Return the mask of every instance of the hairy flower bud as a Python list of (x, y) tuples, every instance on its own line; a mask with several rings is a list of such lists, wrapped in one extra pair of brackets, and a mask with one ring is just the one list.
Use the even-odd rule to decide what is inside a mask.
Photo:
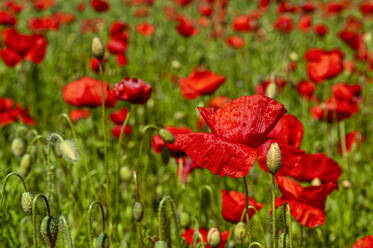
[(30, 192), (24, 192), (23, 194), (22, 192), (21, 202), (21, 206), (23, 210), (26, 214), (31, 214), (32, 212), (33, 196)]
[(246, 226), (245, 223), (241, 222), (240, 222), (235, 225), (233, 233), (235, 238), (238, 243), (242, 243), (245, 238), (247, 234)]
[(91, 47), (92, 55), (97, 59), (100, 61), (104, 58), (105, 52), (104, 46), (103, 43), (99, 37), (94, 37), (92, 41)]
[(45, 216), (47, 217), (44, 217), (41, 223), (40, 230), (41, 236), (46, 244), (50, 247), (55, 247), (56, 241), (57, 241), (58, 231), (58, 222), (54, 217), (50, 216)]
[(99, 234), (99, 235), (96, 240), (96, 247), (99, 248), (109, 248), (109, 239), (107, 234), (106, 233), (103, 233)]
[(181, 227), (185, 227), (184, 228), (189, 226), (190, 222), (190, 218), (189, 214), (188, 214), (184, 212), (182, 212), (180, 216), (180, 223)]
[(134, 220), (138, 222), (142, 220), (144, 211), (144, 207), (142, 203), (137, 201), (136, 201), (133, 206), (132, 211), (132, 215)]
[(132, 177), (132, 173), (133, 174), (131, 169), (126, 166), (122, 166), (124, 167), (121, 167), (120, 171), (120, 175), (121, 179), (125, 181), (129, 181)]
[(69, 140), (63, 140), (58, 143), (59, 153), (66, 159), (75, 162), (79, 159), (79, 154), (77, 149), (75, 143)]
[(277, 93), (277, 87), (275, 83), (276, 82), (271, 82), (266, 89), (265, 94), (267, 97), (272, 98), (276, 97)]
[(26, 177), (28, 174), (31, 168), (32, 163), (32, 159), (30, 155), (30, 154), (27, 153), (23, 155), (20, 162), (20, 172), (23, 177)]
[(15, 156), (20, 156), (24, 154), (26, 146), (24, 141), (20, 138), (16, 138), (12, 141), (11, 148), (12, 151)]
[(166, 129), (162, 128), (159, 130), (159, 134), (164, 141), (171, 144), (175, 142), (175, 139), (172, 133)]
[(209, 245), (213, 248), (218, 247), (220, 245), (221, 239), (220, 230), (219, 232), (218, 228), (214, 227), (209, 230), (207, 237), (207, 241)]
[(273, 175), (277, 173), (279, 170), (281, 166), (281, 151), (279, 145), (275, 142), (276, 143), (272, 143), (269, 150), (268, 149), (267, 158), (267, 167), (268, 169)]

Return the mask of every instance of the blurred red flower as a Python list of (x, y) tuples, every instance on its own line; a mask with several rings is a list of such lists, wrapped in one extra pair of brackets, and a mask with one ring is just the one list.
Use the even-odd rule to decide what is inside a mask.
[(34, 0), (34, 8), (35, 8), (39, 10), (44, 10), (49, 8), (55, 5), (55, 0)]
[(90, 115), (89, 110), (87, 109), (74, 109), (70, 111), (69, 114), (70, 119), (74, 122), (77, 122), (82, 119), (87, 119)]
[[(246, 198), (244, 193), (242, 193), (235, 191), (229, 191), (223, 190), (221, 191), (222, 195), (222, 215), (225, 220), (233, 223), (237, 223), (240, 222), (241, 218), (246, 207)], [(257, 203), (252, 197), (248, 197), (248, 205), (254, 207), (256, 210), (249, 208), (249, 218), (251, 219), (256, 213), (258, 211), (264, 207), (261, 203)], [(246, 222), (246, 217), (242, 220)]]
[[(115, 125), (117, 126), (113, 127), (112, 132), (113, 136), (119, 139), (122, 126), (123, 125)], [(132, 128), (128, 123), (124, 129), (123, 134), (131, 134), (132, 132)]]
[(369, 248), (373, 247), (373, 235), (369, 235), (364, 237), (358, 240), (353, 244), (352, 248)]
[(189, 99), (193, 99), (199, 96), (204, 95), (208, 95), (214, 93), (218, 89), (221, 84), (225, 82), (226, 78), (224, 76), (220, 76), (211, 71), (208, 70), (202, 67), (200, 67), (193, 70), (191, 74), (189, 74), (187, 78), (181, 78), (179, 81), (179, 86), (182, 94), (185, 98)]
[(288, 33), (292, 30), (293, 24), (292, 20), (289, 16), (283, 15), (282, 15), (278, 17), (274, 24), (274, 28), (277, 30)]
[(178, 24), (176, 27), (177, 32), (184, 37), (190, 37), (198, 34), (199, 30), (194, 26), (193, 22), (186, 18), (187, 17), (180, 16), (177, 18)]
[(231, 36), (226, 39), (226, 43), (231, 47), (238, 49), (240, 49), (244, 47), (245, 46), (245, 42), (244, 39), (239, 36), (238, 36), (235, 35)]
[(296, 116), (289, 114), (285, 114), (278, 122), (276, 125), (268, 135), (269, 138), (274, 139), (278, 142), (287, 144), (296, 148), (299, 148), (301, 144), (304, 132), (303, 124), (302, 124)]
[(325, 36), (328, 32), (328, 27), (325, 25), (321, 23), (317, 24), (316, 25), (315, 23), (314, 28), (315, 33), (321, 37)]
[(28, 24), (30, 29), (35, 32), (49, 31), (55, 31), (59, 29), (60, 25), (59, 20), (53, 16), (48, 16), (46, 17), (38, 17), (29, 19), (29, 20)]
[(298, 29), (301, 31), (305, 32), (309, 31), (312, 25), (312, 16), (310, 15), (305, 15), (301, 17), (298, 23)]
[(119, 125), (124, 123), (124, 122), (126, 118), (128, 113), (128, 109), (126, 108), (122, 108), (121, 110), (115, 111), (110, 114), (110, 118), (112, 122)]
[(115, 85), (113, 90), (115, 95), (117, 99), (130, 102), (134, 104), (145, 104), (150, 97), (152, 92), (152, 86), (146, 83), (140, 79), (134, 78), (132, 79), (128, 77), (127, 77)]
[(142, 23), (136, 26), (136, 28), (137, 32), (144, 36), (150, 36), (154, 33), (155, 29), (155, 28), (152, 24), (146, 23)]
[(242, 16), (238, 16), (233, 20), (232, 25), (232, 27), (235, 31), (240, 32), (247, 32), (251, 30), (251, 19), (249, 15), (240, 15)]
[(4, 25), (8, 25), (12, 26), (16, 24), (16, 19), (12, 14), (7, 12), (8, 11), (0, 11), (0, 24)]
[(297, 92), (308, 101), (313, 100), (315, 100), (315, 96), (314, 93), (316, 89), (316, 85), (313, 82), (309, 81), (302, 81), (298, 83), (297, 88)]
[[(261, 95), (266, 95), (268, 86), (269, 86), (272, 80), (270, 79), (266, 80), (264, 80), (259, 83), (255, 88), (255, 93)], [(287, 84), (286, 80), (284, 78), (276, 76), (274, 82), (276, 86), (276, 91), (277, 93), (281, 93), (286, 86)]]
[[(193, 248), (194, 236), (195, 230), (194, 228), (190, 228), (184, 230), (181, 236), (182, 237), (185, 239), (187, 245), (189, 245)], [(229, 237), (229, 231), (226, 230), (221, 232), (221, 240), (219, 246), (216, 247), (218, 248), (224, 248), (227, 241)], [(211, 248), (211, 247), (207, 242), (207, 238), (208, 232), (209, 230), (203, 228), (199, 228), (199, 232), (201, 235), (205, 244), (205, 248)], [(201, 242), (200, 241), (199, 239), (197, 243)]]
[[(363, 134), (357, 131), (351, 131), (346, 134), (345, 139), (346, 148), (346, 152), (349, 152), (354, 151), (359, 148), (362, 142), (364, 141), (365, 137)], [(341, 141), (338, 141), (338, 150), (340, 154), (343, 154), (343, 151)]]
[(22, 110), (20, 104), (17, 104), (14, 108), (14, 102), (12, 99), (8, 98), (0, 98), (0, 127), (3, 126), (16, 122), (20, 119), (25, 124), (31, 125), (35, 125), (36, 123), (31, 117), (27, 108), (26, 108)]
[(110, 6), (107, 0), (91, 0), (91, 5), (94, 10), (98, 12), (105, 12), (109, 10), (110, 8)]

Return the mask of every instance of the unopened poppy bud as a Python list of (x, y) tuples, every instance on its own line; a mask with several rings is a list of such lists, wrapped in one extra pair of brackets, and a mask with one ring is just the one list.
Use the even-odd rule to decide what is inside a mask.
[(31, 193), (27, 192), (23, 192), (25, 193), (22, 193), (21, 202), (21, 206), (23, 210), (26, 214), (31, 214), (32, 212), (33, 197)]
[(315, 178), (311, 181), (311, 185), (314, 186), (320, 186), (322, 183), (320, 179), (316, 177), (317, 178)]
[(100, 61), (104, 58), (105, 52), (104, 46), (100, 38), (98, 37), (94, 37), (92, 41), (91, 47), (92, 55), (97, 59)]
[(61, 153), (64, 158), (71, 161), (76, 162), (79, 158), (79, 154), (76, 147), (75, 143), (69, 140), (63, 140), (58, 143), (59, 153)]
[(103, 233), (99, 234), (99, 235), (96, 240), (96, 247), (99, 248), (109, 248), (109, 239), (107, 234), (106, 233)]
[(19, 156), (23, 155), (24, 151), (25, 153), (25, 148), (26, 146), (24, 141), (20, 138), (16, 138), (12, 141), (11, 148), (11, 149), (13, 153), (15, 156)]
[(207, 241), (209, 245), (213, 248), (218, 247), (220, 245), (221, 239), (220, 230), (219, 232), (218, 228), (214, 227), (209, 230), (207, 237)]
[(185, 227), (184, 228), (189, 226), (190, 222), (190, 218), (188, 214), (184, 212), (182, 212), (180, 216), (180, 223), (181, 227)]
[(267, 87), (265, 93), (266, 96), (270, 98), (272, 98), (276, 97), (277, 93), (277, 87), (275, 83), (273, 82), (271, 82)]
[(169, 163), (170, 155), (169, 149), (165, 146), (162, 148), (161, 155), (162, 161), (166, 166)]
[(20, 162), (20, 172), (23, 177), (26, 177), (28, 174), (31, 168), (31, 164), (32, 160), (30, 154), (27, 153), (23, 155)]
[(129, 181), (132, 177), (133, 174), (131, 169), (126, 166), (122, 166), (124, 167), (121, 167), (120, 171), (120, 175), (121, 179), (125, 181)]
[(245, 223), (241, 222), (240, 222), (235, 225), (233, 233), (235, 238), (237, 242), (242, 243), (245, 238), (247, 234), (246, 227)]
[(166, 242), (164, 241), (158, 241), (156, 242), (154, 247), (157, 248), (168, 248), (168, 246)]
[(171, 144), (175, 142), (175, 139), (172, 133), (166, 129), (162, 128), (159, 130), (159, 134), (164, 141)]
[(343, 180), (341, 183), (342, 187), (347, 189), (348, 188), (352, 187), (351, 186), (351, 183), (347, 180)]
[(45, 216), (41, 223), (40, 230), (41, 236), (46, 244), (50, 247), (55, 247), (56, 241), (57, 241), (58, 231), (58, 222), (54, 217), (50, 216)]
[(270, 148), (267, 153), (267, 167), (268, 169), (273, 175), (277, 173), (279, 170), (281, 166), (281, 151), (279, 145), (275, 142), (271, 144)]
[(134, 220), (138, 222), (142, 220), (144, 211), (144, 207), (142, 203), (137, 201), (136, 201), (133, 206), (132, 211), (132, 215)]

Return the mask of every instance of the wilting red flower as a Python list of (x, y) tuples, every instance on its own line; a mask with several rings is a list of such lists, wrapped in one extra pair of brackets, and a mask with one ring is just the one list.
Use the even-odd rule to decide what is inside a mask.
[[(231, 191), (227, 192), (226, 190), (221, 190), (222, 196), (222, 215), (225, 220), (233, 223), (237, 223), (240, 222), (242, 215), (245, 210), (246, 204), (246, 200), (245, 195), (246, 194), (235, 191)], [(257, 203), (252, 197), (248, 197), (248, 204), (249, 206), (253, 206), (256, 210), (249, 208), (249, 217), (250, 219), (254, 216), (256, 212), (260, 210), (264, 206), (260, 203)], [(245, 223), (246, 222), (246, 218), (244, 218)]]
[(309, 31), (312, 25), (312, 16), (310, 15), (305, 15), (301, 17), (298, 23), (298, 29), (304, 32), (305, 32)]
[(121, 110), (115, 111), (110, 114), (110, 118), (112, 122), (119, 125), (124, 123), (128, 113), (128, 109), (126, 108), (122, 108)]
[(327, 26), (321, 23), (317, 24), (316, 25), (315, 23), (314, 28), (315, 33), (322, 37), (326, 35), (328, 33), (328, 29)]
[(186, 127), (180, 127), (166, 126), (165, 129), (172, 133), (175, 139), (175, 142), (171, 144), (172, 143), (168, 143), (162, 139), (159, 135), (154, 136), (152, 139), (152, 146), (155, 152), (160, 153), (165, 146), (167, 147), (169, 151), (171, 156), (178, 158), (179, 157), (184, 157), (185, 155), (184, 151), (181, 149), (180, 136), (180, 135), (185, 134), (191, 133), (192, 131), (190, 128)]
[(340, 50), (336, 49), (329, 51), (324, 50), (316, 48), (310, 49), (306, 52), (305, 57), (307, 64), (307, 72), (310, 79), (315, 82), (319, 83), (327, 79), (330, 79), (336, 76), (343, 71), (343, 59), (344, 55)]
[(239, 36), (233, 35), (235, 36), (232, 36), (228, 37), (226, 41), (229, 46), (234, 48), (239, 49), (244, 47), (245, 43), (244, 39)]
[(105, 12), (109, 10), (110, 6), (107, 0), (91, 0), (91, 5), (94, 10), (98, 12)]
[(373, 235), (370, 235), (366, 236), (358, 240), (353, 244), (352, 248), (369, 248), (373, 247)]
[(282, 16), (279, 16), (277, 20), (276, 20), (274, 24), (274, 28), (278, 30), (283, 32), (287, 32), (287, 33), (291, 31), (292, 29), (292, 19), (288, 16), (284, 15), (280, 15)]
[(303, 155), (300, 162), (300, 166), (298, 166), (286, 173), (287, 176), (291, 176), (297, 180), (310, 182), (314, 179), (317, 178), (323, 183), (333, 182), (337, 182), (342, 172), (342, 170), (336, 161), (332, 159), (321, 153), (317, 153), (315, 154), (311, 154)]
[[(85, 76), (66, 85), (62, 89), (63, 93), (63, 97), (65, 102), (71, 105), (81, 107), (97, 107), (102, 104), (101, 93), (101, 81)], [(114, 94), (110, 91), (110, 87), (108, 83), (104, 82), (104, 101), (106, 107), (113, 107), (116, 103), (116, 99)]]
[(37, 124), (34, 121), (31, 117), (27, 108), (26, 108), (22, 110), (20, 106), (20, 104), (17, 104), (14, 109), (14, 102), (12, 99), (8, 98), (0, 98), (0, 127), (3, 126), (13, 123), (21, 119), (24, 124), (33, 125)]
[(179, 86), (182, 94), (185, 98), (189, 99), (193, 99), (201, 95), (207, 95), (211, 94), (217, 90), (222, 83), (224, 83), (226, 78), (224, 76), (220, 76), (211, 71), (200, 67), (193, 70), (191, 74), (186, 78), (181, 78), (179, 81)]
[(69, 114), (70, 118), (73, 122), (76, 122), (82, 119), (87, 119), (90, 115), (90, 114), (88, 110), (89, 109), (75, 109), (71, 110)]
[(136, 26), (136, 28), (137, 32), (143, 35), (144, 36), (149, 36), (153, 34), (155, 30), (155, 28), (152, 24), (146, 23), (142, 23)]
[(193, 36), (198, 34), (199, 30), (194, 26), (193, 22), (187, 19), (186, 17), (180, 16), (178, 19), (178, 24), (176, 27), (177, 32), (184, 37), (188, 37)]
[(307, 100), (309, 101), (313, 99), (314, 99), (314, 93), (316, 89), (316, 87), (314, 83), (310, 81), (302, 81), (298, 83), (297, 88), (297, 92), (303, 97)]
[(246, 15), (240, 15), (242, 16), (237, 16), (233, 21), (232, 23), (232, 27), (235, 31), (240, 32), (247, 32), (251, 30), (251, 20), (250, 16)]
[[(270, 79), (260, 82), (255, 88), (255, 93), (261, 95), (266, 95), (268, 86), (270, 85), (271, 81), (271, 79)], [(281, 93), (284, 88), (286, 87), (287, 83), (285, 79), (281, 77), (275, 77), (274, 84), (275, 82), (276, 88), (276, 92)]]
[[(361, 133), (357, 131), (349, 131), (351, 132), (347, 133), (345, 137), (346, 151), (347, 152), (353, 151), (354, 149), (358, 149), (365, 138), (362, 133)], [(343, 151), (341, 141), (338, 141), (338, 150), (340, 154), (343, 154)]]
[(290, 213), (300, 224), (309, 228), (314, 228), (323, 225), (325, 221), (325, 215), (324, 211), (326, 198), (330, 193), (338, 188), (336, 183), (332, 182), (323, 184), (319, 186), (311, 186), (303, 188), (300, 184), (293, 180), (289, 178), (281, 176), (276, 177), (276, 181), (283, 196), (276, 198), (276, 208), (288, 202), (290, 209)]
[(152, 86), (146, 83), (140, 79), (134, 78), (132, 79), (128, 77), (127, 77), (115, 85), (113, 90), (116, 97), (121, 100), (130, 102), (134, 104), (145, 104), (150, 97), (151, 95), (152, 90)]
[[(117, 126), (113, 127), (112, 132), (113, 136), (117, 138), (121, 137), (120, 136), (120, 132), (121, 132), (122, 125), (115, 125)], [(131, 134), (132, 132), (132, 128), (128, 123), (124, 129), (123, 134)]]
[(303, 125), (296, 116), (289, 114), (285, 114), (279, 121), (276, 125), (268, 135), (269, 138), (274, 139), (278, 142), (284, 143), (299, 149), (303, 137), (304, 131)]
[(34, 8), (38, 9), (39, 10), (44, 10), (49, 8), (55, 5), (55, 0), (35, 0), (34, 3)]
[[(193, 248), (194, 237), (195, 229), (193, 228), (188, 228), (190, 229), (185, 229), (181, 236), (182, 237), (185, 239), (187, 245), (189, 245)], [(221, 240), (219, 246), (216, 247), (219, 248), (224, 248), (227, 241), (229, 237), (229, 231), (225, 230), (227, 231), (222, 231), (220, 235), (221, 235)], [(209, 230), (203, 228), (199, 228), (199, 232), (201, 235), (205, 244), (205, 248), (211, 248), (211, 247), (207, 242), (207, 238), (208, 232)], [(201, 242), (199, 241), (199, 239), (197, 243)]]
[(257, 156), (256, 148), (266, 141), (267, 136), (286, 112), (286, 110), (283, 105), (270, 98), (260, 95), (244, 96), (226, 104), (221, 109), (213, 108), (198, 108), (201, 114), (213, 133), (194, 133), (182, 135), (182, 147), (186, 154), (200, 167), (209, 169), (213, 173), (222, 176), (228, 176), (236, 178), (246, 176), (250, 171)]
[(16, 24), (16, 18), (11, 14), (5, 11), (0, 11), (0, 24), (5, 25), (11, 25), (11, 26)]

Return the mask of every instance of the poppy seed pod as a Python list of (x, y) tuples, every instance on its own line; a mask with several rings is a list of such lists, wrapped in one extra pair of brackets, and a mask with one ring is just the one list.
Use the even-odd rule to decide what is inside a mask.
[(166, 129), (162, 128), (159, 130), (159, 134), (164, 141), (168, 143), (173, 144), (175, 141), (175, 139), (172, 133)]
[(99, 248), (109, 248), (110, 244), (109, 243), (109, 239), (107, 234), (106, 233), (103, 233), (99, 234), (99, 235), (96, 240), (96, 247)]
[(281, 151), (279, 145), (275, 142), (273, 143), (272, 143), (267, 153), (267, 167), (270, 172), (274, 175), (278, 172), (281, 166)]
[(144, 207), (142, 203), (137, 201), (136, 201), (133, 206), (132, 211), (132, 215), (134, 220), (138, 222), (142, 220), (144, 211)]
[(76, 147), (75, 143), (69, 140), (64, 140), (58, 143), (59, 153), (66, 159), (75, 162), (79, 159), (79, 154)]
[(26, 177), (28, 174), (31, 168), (31, 159), (32, 161), (30, 154), (27, 153), (23, 155), (20, 162), (20, 172), (23, 177)]
[(94, 37), (92, 41), (91, 47), (92, 55), (97, 59), (100, 61), (104, 58), (105, 52), (104, 46), (100, 38), (98, 37)]
[(23, 154), (25, 151), (26, 146), (24, 141), (20, 138), (16, 138), (12, 141), (11, 148), (11, 149), (13, 153), (15, 156), (19, 156), (23, 155)]
[(168, 248), (168, 246), (166, 242), (164, 241), (160, 241), (162, 240), (156, 242), (154, 247), (157, 248)]
[(54, 218), (51, 216), (45, 216), (41, 223), (40, 230), (41, 236), (46, 244), (50, 247), (55, 247), (57, 239), (58, 233), (58, 221)]
[(217, 247), (219, 246), (221, 241), (221, 237), (220, 232), (218, 228), (215, 227), (210, 229), (207, 235), (207, 241), (209, 245), (213, 248)]
[(27, 214), (31, 214), (32, 212), (33, 197), (31, 193), (29, 192), (25, 192), (23, 193), (22, 194), (21, 200), (21, 204), (23, 211)]
[(241, 222), (239, 222), (234, 228), (234, 229), (233, 233), (235, 238), (238, 243), (242, 243), (245, 238), (247, 234), (247, 232), (245, 223)]
[(187, 213), (183, 212), (182, 212), (180, 216), (180, 223), (181, 227), (185, 227), (189, 226), (190, 222), (190, 217)]

